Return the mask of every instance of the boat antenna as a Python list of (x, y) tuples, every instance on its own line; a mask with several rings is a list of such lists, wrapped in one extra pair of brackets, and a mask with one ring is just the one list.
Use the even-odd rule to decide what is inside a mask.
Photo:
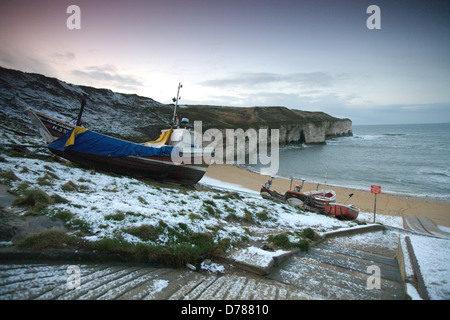
[(355, 194), (351, 193), (350, 193), (348, 198), (344, 203), (344, 204)]
[(172, 100), (175, 104), (173, 117), (172, 122), (173, 125), (176, 126), (178, 125), (176, 124), (175, 124), (177, 109), (178, 105), (178, 101), (182, 98), (180, 97), (179, 96), (180, 88), (182, 88), (182, 84), (180, 82), (178, 86), (177, 97), (172, 99)]
[[(324, 185), (326, 185), (327, 181), (328, 164), (327, 163), (325, 177)], [(318, 192), (319, 183), (317, 185), (317, 190)], [(323, 189), (323, 195), (325, 195), (325, 191)]]

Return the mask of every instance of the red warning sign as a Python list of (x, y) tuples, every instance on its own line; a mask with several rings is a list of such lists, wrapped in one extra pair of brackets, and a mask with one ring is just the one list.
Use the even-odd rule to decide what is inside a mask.
[(382, 193), (381, 192), (381, 186), (373, 185), (371, 185), (371, 193), (378, 194)]

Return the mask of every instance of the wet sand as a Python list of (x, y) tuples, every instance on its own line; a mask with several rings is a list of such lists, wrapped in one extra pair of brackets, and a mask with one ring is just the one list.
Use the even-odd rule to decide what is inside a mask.
[[(438, 225), (444, 226), (450, 228), (450, 201), (446, 202), (432, 198), (418, 197), (382, 193), (377, 195), (376, 208), (376, 214), (396, 216), (401, 216), (404, 214), (427, 217)], [(233, 165), (222, 165), (214, 164), (207, 169), (206, 176), (211, 178), (238, 185), (259, 192), (261, 187), (270, 178), (254, 172), (239, 168)], [(352, 204), (358, 207), (362, 212), (374, 212), (374, 201), (375, 195), (370, 192), (369, 185), (367, 190), (361, 190), (342, 187), (330, 186), (319, 184), (318, 189), (332, 189), (336, 191), (336, 202), (341, 203)], [(272, 189), (282, 193), (290, 189), (291, 183), (290, 179), (274, 178), (271, 188)], [(305, 181), (303, 191), (317, 190), (317, 184), (315, 183), (309, 183)], [(297, 185), (301, 185), (302, 182), (293, 180), (292, 189)], [(351, 192), (354, 195), (349, 199)]]

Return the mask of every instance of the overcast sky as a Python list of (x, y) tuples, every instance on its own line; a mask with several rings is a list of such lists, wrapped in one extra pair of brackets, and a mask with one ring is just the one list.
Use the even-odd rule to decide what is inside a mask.
[[(328, 1), (223, 0), (219, 1), (159, 0), (134, 1), (96, 0), (44, 1), (0, 0), (0, 66), (43, 74), (71, 83), (111, 89), (118, 92), (139, 94), (168, 104), (176, 94), (178, 83), (182, 82), (181, 102), (187, 104), (205, 104), (235, 106), (282, 106), (310, 111), (324, 111), (334, 116), (350, 118), (356, 124), (417, 123), (450, 122), (450, 13), (449, 1), (380, 0)], [(73, 16), (66, 9), (74, 3), (81, 9), (80, 29), (69, 29), (66, 21)], [(371, 4), (380, 7), (380, 29), (369, 29), (366, 24), (373, 14), (365, 12)]]

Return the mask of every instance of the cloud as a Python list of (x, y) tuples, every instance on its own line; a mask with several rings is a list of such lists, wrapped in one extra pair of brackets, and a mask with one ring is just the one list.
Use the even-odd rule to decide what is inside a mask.
[(71, 52), (62, 53), (60, 52), (54, 52), (50, 57), (55, 59), (58, 60), (66, 62), (75, 60), (76, 58), (75, 53)]
[(124, 75), (119, 72), (117, 67), (113, 65), (107, 64), (108, 65), (96, 66), (92, 66), (84, 68), (84, 70), (72, 70), (71, 74), (84, 80), (84, 81), (88, 81), (93, 85), (98, 87), (100, 85), (107, 84), (107, 88), (113, 88), (124, 89), (130, 91), (137, 91), (143, 84), (141, 80), (134, 76), (128, 75)]
[(289, 108), (296, 107), (301, 107), (309, 109), (319, 109), (324, 106), (340, 106), (351, 105), (353, 101), (359, 97), (356, 93), (340, 88), (341, 84), (345, 84), (351, 77), (347, 74), (332, 74), (328, 72), (310, 72), (308, 73), (238, 73), (223, 78), (206, 80), (198, 83), (201, 86), (211, 88), (205, 95), (206, 99), (212, 102), (218, 102), (224, 105), (253, 106), (284, 106)]
[(246, 86), (251, 87), (268, 84), (283, 83), (293, 85), (301, 85), (305, 87), (328, 87), (332, 85), (334, 80), (331, 74), (324, 72), (312, 72), (308, 73), (290, 73), (286, 74), (276, 73), (240, 73), (226, 78), (218, 79), (213, 79), (200, 82), (199, 85), (211, 87), (225, 87)]
[(58, 73), (56, 69), (49, 63), (45, 60), (38, 57), (34, 57), (29, 55), (24, 55), (20, 53), (16, 50), (9, 48), (6, 49), (0, 48), (0, 64), (5, 67), (26, 72), (36, 73), (45, 75), (51, 77), (57, 77)]

